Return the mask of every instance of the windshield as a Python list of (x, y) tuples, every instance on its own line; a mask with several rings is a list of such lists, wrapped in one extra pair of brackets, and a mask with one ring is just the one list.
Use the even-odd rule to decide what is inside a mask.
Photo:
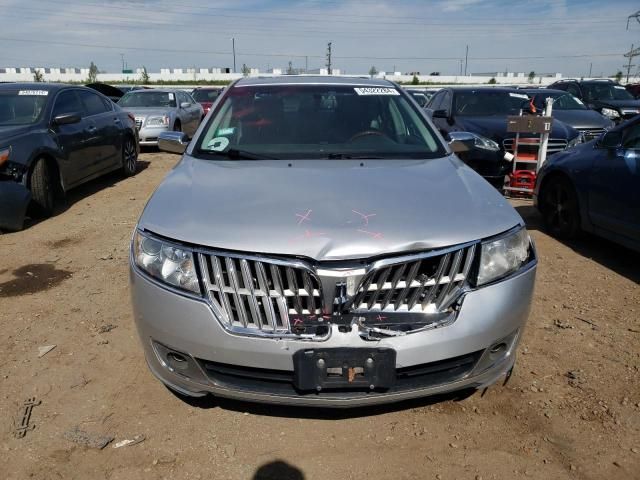
[(211, 102), (211, 103), (215, 101), (219, 94), (219, 90), (203, 89), (197, 89), (192, 92), (192, 97), (198, 102)]
[(583, 84), (583, 88), (585, 92), (585, 99), (589, 101), (625, 100), (634, 100), (634, 98), (623, 86), (614, 84), (606, 83), (597, 83)]
[(169, 92), (143, 91), (131, 91), (123, 96), (118, 103), (122, 107), (176, 107), (175, 93)]
[(499, 91), (475, 91), (455, 92), (455, 113), (459, 116), (500, 116), (515, 115), (519, 114), (520, 110), (527, 107), (529, 100), (527, 94)]
[(393, 87), (359, 87), (339, 85), (270, 85), (266, 86), (236, 86), (229, 91), (217, 108), (200, 137), (197, 148), (200, 153), (238, 157), (237, 152), (241, 151), (244, 158), (248, 155), (278, 158), (430, 158), (446, 155), (445, 150), (425, 120), (418, 112), (414, 104)]
[(20, 90), (18, 91), (0, 92), (0, 125), (27, 125), (36, 123), (41, 117), (47, 102), (49, 92), (45, 90)]
[(554, 93), (552, 94), (543, 92), (541, 93), (529, 94), (532, 96), (535, 107), (540, 111), (544, 110), (546, 98), (550, 97), (554, 98), (553, 106), (553, 110), (587, 110), (587, 108), (583, 103), (583, 102), (572, 95), (567, 93)]

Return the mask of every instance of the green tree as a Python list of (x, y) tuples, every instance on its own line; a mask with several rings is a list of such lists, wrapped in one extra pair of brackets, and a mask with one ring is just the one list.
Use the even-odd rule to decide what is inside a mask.
[(251, 71), (250, 67), (243, 63), (242, 70), (241, 70), (244, 77), (250, 76), (249, 75)]
[(489, 84), (493, 84), (492, 85), (497, 83), (495, 78), (492, 77), (487, 83)]
[(420, 83), (419, 78), (414, 73), (411, 83), (413, 85), (419, 85)]
[(94, 83), (97, 81), (97, 77), (99, 72), (98, 67), (95, 65), (93, 61), (90, 64), (89, 70), (88, 79), (87, 78), (88, 83)]
[(372, 66), (368, 72), (371, 78), (372, 78), (378, 74), (378, 71), (375, 66)]
[(150, 78), (148, 72), (146, 68), (146, 66), (143, 66), (141, 74), (140, 81), (143, 84), (147, 84), (150, 82)]
[(33, 78), (34, 82), (44, 82), (44, 76), (41, 70), (37, 69), (34, 69), (34, 71)]
[(532, 83), (536, 75), (534, 71), (530, 71), (528, 75), (528, 79), (529, 83)]
[(618, 70), (614, 77), (617, 83), (618, 81), (618, 83), (622, 80), (623, 74), (623, 72)]

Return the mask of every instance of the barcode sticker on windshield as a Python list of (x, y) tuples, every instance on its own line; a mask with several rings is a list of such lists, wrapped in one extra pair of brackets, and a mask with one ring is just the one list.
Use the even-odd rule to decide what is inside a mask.
[(618, 89), (625, 90), (625, 87), (621, 86), (614, 86), (614, 88)]
[(19, 96), (47, 96), (49, 92), (45, 90), (20, 90), (18, 93)]
[(170, 100), (174, 100), (175, 98), (174, 93), (168, 93), (168, 95)]
[(510, 93), (508, 94), (512, 97), (519, 98), (526, 100), (530, 99), (529, 98), (526, 94)]
[(393, 88), (375, 87), (356, 87), (354, 89), (358, 95), (400, 95), (399, 91)]

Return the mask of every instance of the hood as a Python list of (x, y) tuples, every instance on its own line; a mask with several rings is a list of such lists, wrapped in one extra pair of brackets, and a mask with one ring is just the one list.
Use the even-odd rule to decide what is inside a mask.
[(124, 111), (132, 113), (136, 117), (160, 116), (165, 115), (170, 116), (175, 109), (168, 107), (121, 107)]
[[(476, 133), (491, 139), (502, 145), (502, 141), (506, 138), (514, 137), (516, 134), (507, 132), (507, 116), (483, 116), (481, 117), (456, 117), (456, 123), (460, 130)], [(554, 120), (550, 137), (570, 140), (578, 136), (578, 132), (573, 128), (565, 124), (561, 121)], [(523, 136), (532, 136), (525, 133)]]
[(166, 237), (194, 244), (229, 250), (298, 256), (321, 260), (364, 258), (385, 254), (422, 250), (454, 245), (498, 234), (522, 223), (522, 219), (504, 198), (482, 178), (453, 155), (435, 160), (368, 160), (363, 167), (359, 161), (346, 160), (254, 161), (221, 161), (201, 160), (186, 156), (159, 186), (146, 206), (139, 223), (140, 227)]
[(124, 95), (123, 91), (116, 87), (106, 84), (97, 82), (99, 83), (92, 83), (84, 85), (89, 88), (93, 89), (99, 92), (108, 97), (113, 98), (119, 99)]
[(0, 126), (0, 147), (5, 147), (4, 143), (7, 142), (14, 137), (27, 133), (34, 129), (35, 125), (31, 124), (32, 125), (18, 125), (4, 126)]
[(576, 129), (591, 129), (610, 128), (615, 124), (612, 121), (596, 111), (592, 110), (553, 110), (552, 115), (554, 118)]
[(625, 108), (640, 109), (640, 100), (632, 99), (625, 100), (595, 100), (589, 105), (593, 108), (611, 107), (617, 109), (621, 108)]

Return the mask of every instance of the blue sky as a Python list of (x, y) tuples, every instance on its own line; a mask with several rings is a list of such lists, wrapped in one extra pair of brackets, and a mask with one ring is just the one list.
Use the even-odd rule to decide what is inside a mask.
[(459, 73), (466, 46), (469, 50), (468, 72), (524, 71), (555, 72), (577, 76), (587, 75), (591, 64), (594, 75), (611, 74), (620, 69), (625, 61), (622, 55), (634, 43), (640, 47), (640, 23), (633, 20), (626, 31), (627, 16), (640, 9), (635, 1), (593, 0), (308, 0), (238, 0), (234, 1), (156, 0), (0, 0), (0, 17), (4, 19), (0, 37), (0, 66), (86, 66), (93, 60), (101, 70), (116, 71), (121, 68), (121, 53), (130, 68), (145, 66), (152, 72), (164, 67), (231, 67), (233, 63), (231, 38), (235, 38), (238, 71), (243, 63), (264, 70), (268, 67), (287, 67), (289, 60), (296, 67), (318, 68), (324, 65), (327, 41), (333, 42), (333, 66), (349, 73), (366, 73), (373, 64), (380, 71), (438, 71), (446, 75)]

